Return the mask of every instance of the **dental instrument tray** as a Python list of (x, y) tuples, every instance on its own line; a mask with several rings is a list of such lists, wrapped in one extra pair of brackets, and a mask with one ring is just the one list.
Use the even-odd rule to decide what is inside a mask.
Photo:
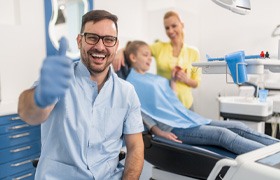
[[(280, 60), (274, 59), (245, 59), (245, 61), (248, 75), (249, 74), (262, 74), (264, 73), (264, 69), (267, 69), (272, 72), (276, 73), (280, 73)], [(225, 61), (209, 61), (207, 62), (202, 62), (192, 63), (193, 66), (202, 68), (202, 73), (205, 74), (229, 74), (230, 71), (229, 70)]]

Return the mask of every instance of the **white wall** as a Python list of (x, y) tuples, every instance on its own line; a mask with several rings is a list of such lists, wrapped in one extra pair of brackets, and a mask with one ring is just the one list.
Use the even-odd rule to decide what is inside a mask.
[(25, 89), (29, 88), (38, 77), (39, 68), (43, 59), (45, 56), (45, 45), (44, 22), (44, 7), (43, 0), (37, 1), (39, 0), (0, 0), (0, 49), (0, 70), (2, 103), (16, 101), (20, 93)]
[[(261, 0), (251, 0), (251, 4), (252, 12), (248, 15), (244, 16), (232, 13), (231, 12), (221, 8), (210, 1), (204, 1), (200, 0), (201, 5), (200, 14), (199, 41), (200, 39), (199, 48), (203, 59), (207, 53), (214, 57), (221, 57), (228, 53), (240, 50), (244, 50), (246, 54), (258, 54), (262, 51), (268, 51), (272, 57), (277, 57), (278, 49), (278, 38), (272, 38), (271, 35), (274, 29), (280, 22), (279, 18), (280, 14), (279, 8), (280, 6), (280, 2), (276, 0), (270, 0), (268, 3)], [(236, 92), (236, 86), (227, 84), (224, 75), (203, 75), (202, 83), (199, 89), (196, 90), (195, 94), (197, 95), (195, 99), (196, 106), (198, 111), (207, 116), (213, 118), (218, 117), (218, 103), (215, 98), (219, 92), (230, 94), (234, 94), (231, 92)], [(204, 107), (206, 103), (208, 106)]]
[[(271, 34), (274, 29), (280, 22), (279, 0), (271, 0), (267, 1), (259, 0), (251, 0), (252, 11), (249, 15), (243, 16), (233, 13), (216, 5), (210, 0), (104, 0), (94, 0), (94, 9), (106, 9), (118, 15), (119, 19), (119, 30), (120, 46), (123, 47), (128, 40), (141, 39), (150, 43), (157, 39), (168, 40), (165, 34), (162, 22), (163, 15), (167, 10), (172, 9), (176, 10), (180, 13), (185, 24), (186, 38), (186, 42), (191, 45), (198, 47), (201, 54), (201, 61), (205, 61), (205, 54), (215, 57), (222, 57), (228, 53), (240, 50), (244, 50), (246, 54), (258, 54), (261, 50), (268, 51), (272, 57), (277, 57), (278, 40), (280, 37), (272, 38)], [(44, 17), (44, 0), (0, 0), (0, 35), (1, 39), (0, 44), (1, 49), (0, 54), (0, 69), (2, 96), (2, 101), (16, 100), (21, 91), (31, 86), (33, 82), (37, 79), (41, 63), (46, 54), (45, 50)], [(201, 85), (198, 89), (194, 90), (195, 100), (195, 110), (199, 113), (210, 118), (218, 118), (218, 103), (216, 98), (219, 93), (224, 94), (235, 94), (238, 88), (234, 85), (225, 83), (226, 79), (224, 75), (203, 75)], [(151, 72), (154, 72), (154, 66)]]
[[(186, 42), (190, 45), (196, 46), (200, 50), (201, 56), (201, 61), (206, 61), (205, 54), (215, 57), (222, 57), (229, 53), (241, 50), (244, 50), (246, 55), (258, 54), (262, 51), (268, 51), (272, 57), (277, 57), (278, 49), (278, 38), (272, 38), (271, 35), (274, 29), (280, 22), (280, 13), (279, 9), (280, 5), (280, 0), (271, 0), (267, 1), (259, 0), (251, 0), (251, 6), (252, 10), (250, 14), (246, 16), (235, 14), (214, 4), (211, 0), (120, 0), (116, 1), (104, 0), (94, 0), (94, 7), (97, 9), (106, 9), (116, 14), (119, 18), (121, 46), (124, 46), (127, 40), (141, 39), (152, 43), (155, 39), (168, 40), (165, 34), (162, 21), (163, 15), (167, 10), (172, 9), (177, 10), (180, 14), (185, 24), (186, 38)], [(232, 84), (227, 84), (225, 75), (202, 75), (202, 82), (200, 87), (194, 91), (195, 99), (195, 111), (209, 118), (219, 119), (218, 101), (216, 99), (219, 94), (227, 94), (232, 95), (237, 93), (237, 86)]]

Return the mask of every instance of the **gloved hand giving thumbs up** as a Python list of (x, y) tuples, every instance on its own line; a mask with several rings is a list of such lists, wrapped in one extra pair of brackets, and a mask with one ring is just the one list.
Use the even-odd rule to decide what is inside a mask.
[(70, 59), (65, 56), (68, 45), (67, 39), (63, 37), (60, 41), (59, 53), (55, 56), (50, 56), (46, 58), (45, 59), (42, 66), (41, 71), (39, 83), (35, 90), (35, 94), (34, 96), (36, 105), (42, 108), (44, 108), (54, 103), (58, 100), (59, 97), (63, 96), (69, 86), (69, 84), (71, 77), (71, 59)]

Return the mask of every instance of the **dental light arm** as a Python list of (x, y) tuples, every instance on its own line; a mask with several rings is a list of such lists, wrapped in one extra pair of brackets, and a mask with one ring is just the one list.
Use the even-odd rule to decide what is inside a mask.
[(242, 15), (247, 15), (251, 11), (250, 0), (212, 0), (213, 2), (222, 7), (230, 10), (235, 13)]

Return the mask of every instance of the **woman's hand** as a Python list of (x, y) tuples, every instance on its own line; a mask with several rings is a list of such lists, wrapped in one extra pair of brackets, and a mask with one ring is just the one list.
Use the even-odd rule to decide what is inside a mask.
[(180, 69), (176, 71), (175, 75), (175, 79), (180, 82), (184, 83), (188, 85), (188, 82), (189, 78), (186, 72), (185, 72), (181, 69)]
[(179, 70), (177, 70), (176, 73), (173, 73), (173, 70), (172, 72), (172, 76), (173, 78), (173, 74), (174, 74), (174, 78), (175, 80), (183, 83), (193, 88), (196, 88), (198, 86), (198, 82), (195, 80), (190, 78), (187, 73), (187, 69), (186, 71), (184, 71), (181, 69)]
[(125, 66), (124, 50), (125, 49), (121, 49), (119, 50), (118, 50), (112, 63), (113, 67), (115, 71), (116, 72), (120, 70), (121, 66)]

